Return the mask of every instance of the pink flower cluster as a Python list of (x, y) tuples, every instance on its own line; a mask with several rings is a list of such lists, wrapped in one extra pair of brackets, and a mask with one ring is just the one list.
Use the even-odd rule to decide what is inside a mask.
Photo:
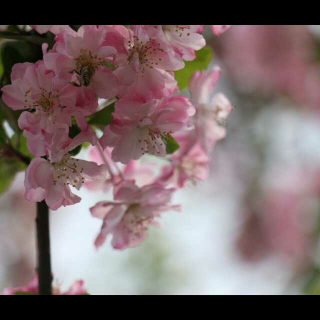
[[(215, 68), (209, 72), (195, 72), (190, 82), (191, 99), (178, 95), (178, 88), (173, 71), (184, 68), (185, 62), (195, 59), (195, 52), (206, 45), (202, 32), (205, 26), (139, 25), (127, 27), (119, 25), (82, 26), (77, 32), (67, 26), (31, 26), (39, 33), (52, 32), (55, 36), (55, 45), (48, 51), (48, 45), (43, 45), (43, 60), (34, 64), (30, 63), (17, 64), (12, 68), (11, 85), (3, 87), (3, 101), (14, 110), (23, 110), (19, 119), (19, 126), (27, 140), (28, 149), (34, 156), (26, 171), (25, 184), (27, 200), (37, 202), (44, 200), (51, 209), (78, 203), (81, 199), (71, 191), (71, 186), (79, 190), (84, 183), (91, 189), (114, 187), (114, 201), (102, 201), (91, 208), (92, 215), (103, 220), (102, 229), (96, 240), (96, 246), (102, 245), (109, 233), (113, 235), (112, 246), (118, 249), (135, 246), (143, 240), (149, 224), (156, 224), (155, 219), (161, 212), (179, 207), (169, 204), (175, 187), (182, 188), (187, 181), (203, 180), (207, 175), (209, 153), (216, 142), (225, 136), (224, 123), (232, 108), (228, 100), (220, 93), (210, 98), (220, 74), (220, 68)], [(103, 135), (99, 138), (88, 122), (89, 117), (96, 113), (99, 107), (98, 99), (116, 100), (111, 124), (104, 127)], [(138, 166), (137, 162), (145, 153), (164, 158), (167, 163), (157, 177), (151, 168)], [(93, 162), (73, 158), (70, 152), (83, 143), (89, 143), (96, 148)], [(172, 155), (166, 150), (171, 141), (177, 141), (181, 148)], [(217, 36), (230, 26), (210, 26)], [(76, 123), (80, 131), (75, 137), (71, 137), (70, 128)], [(138, 185), (136, 176), (142, 173), (145, 178), (143, 183)]]

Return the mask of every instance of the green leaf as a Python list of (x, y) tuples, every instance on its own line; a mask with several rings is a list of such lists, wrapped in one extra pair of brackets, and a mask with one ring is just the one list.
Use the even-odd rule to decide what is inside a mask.
[(164, 137), (164, 142), (166, 145), (166, 152), (167, 154), (171, 154), (178, 150), (180, 146), (179, 145), (177, 141), (169, 134), (168, 133), (165, 139)]
[(208, 47), (205, 47), (195, 53), (196, 54), (196, 58), (192, 61), (185, 61), (185, 67), (182, 69), (174, 72), (176, 81), (178, 82), (178, 86), (180, 90), (187, 88), (191, 77), (194, 71), (207, 69), (211, 60), (212, 54), (212, 49)]
[(5, 130), (3, 126), (3, 121), (5, 120), (3, 115), (0, 109), (0, 147), (1, 145), (6, 143), (7, 137)]
[(85, 149), (86, 149), (92, 145), (88, 142), (84, 142), (82, 145), (82, 148)]
[(15, 149), (21, 153), (23, 155), (31, 159), (33, 158), (33, 156), (29, 151), (27, 147), (27, 140), (22, 134), (18, 134), (14, 133), (10, 140), (13, 147)]
[(76, 156), (81, 151), (82, 147), (82, 145), (77, 146), (75, 149), (74, 149), (68, 152), (71, 156)]
[(4, 129), (1, 123), (0, 124), (0, 146), (6, 143), (6, 134)]
[(3, 193), (8, 190), (17, 172), (24, 170), (26, 166), (20, 161), (14, 157), (9, 157), (11, 158), (4, 158), (0, 159), (0, 194)]
[(69, 130), (69, 137), (72, 139), (76, 137), (74, 136), (77, 136), (81, 131), (77, 124), (74, 121), (73, 123)]
[[(75, 138), (76, 134), (77, 136), (81, 131), (73, 117), (73, 123), (69, 130), (69, 136), (71, 139)], [(75, 156), (81, 151), (82, 145), (79, 145), (74, 149), (68, 152), (70, 155)]]
[(20, 30), (19, 28), (18, 25), (10, 25), (7, 27), (7, 31), (14, 32), (18, 32), (19, 34)]
[(41, 59), (42, 59), (42, 51), (41, 46), (28, 42), (19, 40), (15, 41), (9, 41), (4, 43), (1, 47), (1, 58), (4, 70), (4, 74), (6, 78), (8, 85), (10, 82), (10, 78), (12, 67), (17, 63), (31, 62), (33, 63)]
[(18, 119), (21, 113), (21, 111), (14, 111), (5, 104), (1, 98), (0, 101), (0, 112), (3, 117), (8, 123), (12, 129), (15, 133), (19, 134), (22, 132), (18, 125)]
[(77, 32), (82, 25), (70, 25), (70, 26), (73, 30)]
[(114, 70), (116, 69), (116, 66), (110, 62), (106, 61), (105, 62), (104, 60), (103, 65), (109, 69)]
[(90, 125), (105, 126), (109, 125), (112, 121), (112, 114), (114, 111), (114, 103), (112, 103), (112, 104), (108, 106), (94, 114), (90, 120), (88, 122)]

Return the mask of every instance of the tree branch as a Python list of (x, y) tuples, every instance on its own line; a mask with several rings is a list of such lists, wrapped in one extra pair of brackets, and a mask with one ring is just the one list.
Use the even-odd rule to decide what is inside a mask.
[(45, 201), (37, 202), (37, 215), (36, 219), (37, 241), (37, 250), (38, 248), (37, 257), (37, 264), (38, 282), (39, 280), (38, 289), (38, 295), (52, 295), (52, 280), (53, 280), (51, 268), (50, 242), (49, 217), (49, 209)]
[(25, 156), (15, 149), (10, 145), (6, 145), (5, 148), (12, 154), (13, 154), (24, 163), (28, 166), (29, 165), (31, 161), (30, 158), (29, 158)]
[(2, 31), (4, 32), (0, 32), (0, 38), (8, 39), (21, 40), (27, 41), (34, 44), (38, 45), (42, 45), (42, 44), (47, 42), (48, 41), (44, 38), (38, 37), (33, 35), (25, 34), (17, 34), (12, 32)]

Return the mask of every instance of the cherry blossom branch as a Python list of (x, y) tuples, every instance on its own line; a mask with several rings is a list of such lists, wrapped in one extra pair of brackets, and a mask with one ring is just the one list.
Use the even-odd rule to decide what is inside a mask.
[(45, 201), (37, 202), (36, 232), (37, 230), (37, 264), (38, 282), (38, 295), (52, 295), (52, 280), (53, 280), (51, 268), (50, 242), (49, 221), (49, 209)]

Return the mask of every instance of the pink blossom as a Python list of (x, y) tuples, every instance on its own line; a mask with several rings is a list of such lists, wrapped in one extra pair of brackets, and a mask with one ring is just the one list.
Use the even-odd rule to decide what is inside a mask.
[(194, 138), (194, 130), (188, 131), (181, 135), (175, 136), (176, 139), (180, 146), (179, 150), (173, 154), (170, 163), (162, 168), (162, 173), (157, 181), (164, 183), (168, 183), (171, 182), (178, 187), (181, 188), (184, 186), (187, 181), (189, 181), (195, 184), (198, 180), (199, 181), (205, 180), (208, 176), (208, 166), (210, 159), (208, 155), (201, 146)]
[(79, 191), (85, 179), (97, 180), (97, 181), (105, 179), (106, 173), (106, 169), (105, 165), (97, 165), (96, 163), (77, 159), (75, 159), (66, 154), (62, 158), (59, 162), (51, 162), (42, 158), (34, 158), (26, 170), (25, 185), (26, 191), (25, 198), (30, 201), (34, 202), (38, 202), (45, 200), (47, 204), (52, 210), (56, 210), (63, 205), (64, 206), (71, 205), (80, 202), (81, 198), (72, 193), (69, 184)]
[[(55, 78), (54, 73), (47, 70), (42, 61), (35, 64), (27, 63), (14, 65), (11, 76), (12, 85), (8, 85), (2, 88), (3, 94), (2, 98), (5, 103), (14, 110), (21, 110), (36, 111), (33, 113), (23, 117), (33, 125), (37, 123), (41, 129), (45, 129), (48, 132), (54, 132), (57, 126), (64, 123), (71, 127), (71, 118), (73, 115), (77, 119), (92, 114), (96, 109), (98, 105), (96, 97), (85, 88), (79, 90), (71, 85), (58, 83)], [(25, 125), (22, 129), (28, 129)]]
[(186, 97), (175, 97), (167, 98), (162, 101), (154, 100), (147, 102), (141, 99), (134, 99), (124, 98), (119, 100), (115, 105), (114, 120), (110, 126), (106, 127), (104, 134), (100, 141), (103, 148), (108, 147), (114, 147), (112, 154), (112, 159), (126, 164), (131, 160), (136, 160), (146, 153), (164, 157), (166, 154), (166, 147), (165, 143), (169, 134), (179, 131), (185, 127), (190, 117), (194, 114), (194, 109)]
[(172, 193), (175, 189), (166, 189), (162, 186), (158, 184), (154, 184), (148, 185), (142, 188), (137, 187), (133, 182), (128, 181), (124, 181), (116, 186), (114, 196), (115, 202), (104, 201), (98, 202), (95, 206), (90, 209), (92, 216), (103, 220), (102, 228), (95, 242), (96, 247), (100, 247), (105, 241), (109, 233), (113, 235), (112, 244), (113, 248), (122, 250), (128, 247), (134, 247), (141, 243), (145, 238), (145, 234), (150, 224), (157, 224), (155, 220), (162, 212), (174, 209), (178, 210), (179, 206), (168, 205), (171, 198)]
[(156, 27), (152, 26), (132, 26), (129, 35), (129, 39), (125, 39), (125, 44), (127, 51), (126, 55), (121, 58), (118, 62), (117, 68), (114, 73), (119, 82), (119, 96), (121, 97), (136, 94), (143, 96), (148, 100), (155, 98), (161, 98), (170, 95), (177, 87), (173, 74), (166, 72), (183, 68), (184, 64), (180, 57), (176, 54), (168, 44), (163, 37), (161, 26)]
[(14, 110), (29, 110), (22, 112), (18, 121), (19, 127), (24, 131), (24, 135), (27, 139), (28, 150), (35, 156), (41, 156), (48, 155), (51, 144), (52, 146), (53, 137), (62, 132), (64, 135), (68, 135), (69, 127), (72, 123), (72, 116), (74, 116), (81, 130), (87, 131), (88, 125), (84, 117), (93, 113), (96, 109), (98, 105), (97, 99), (94, 93), (86, 88), (76, 88), (69, 84), (63, 85), (55, 81), (54, 73), (47, 70), (42, 62), (34, 64), (29, 63), (17, 64), (14, 67), (11, 75), (12, 85), (8, 85), (2, 88), (3, 94), (2, 98), (5, 103)]
[(59, 162), (65, 154), (71, 151), (77, 147), (85, 142), (89, 142), (91, 145), (95, 145), (99, 142), (95, 132), (88, 126), (86, 130), (82, 131), (78, 134), (72, 139), (67, 135), (66, 131), (62, 130), (57, 130), (51, 141), (51, 145), (49, 149), (48, 156), (51, 162)]
[(92, 26), (83, 26), (74, 34), (67, 32), (56, 38), (56, 43), (53, 49), (44, 55), (44, 61), (47, 68), (54, 71), (57, 75), (58, 79), (63, 82), (71, 82), (75, 85), (89, 87), (101, 98), (113, 98), (117, 93), (117, 80), (110, 70), (105, 66), (105, 62), (111, 61), (113, 56), (117, 53), (116, 48), (102, 44), (104, 43), (105, 30)]
[(199, 32), (199, 25), (163, 25), (162, 28), (164, 35), (166, 39), (170, 44), (176, 53), (184, 60), (189, 61), (195, 59), (195, 50), (199, 50), (205, 46), (206, 42), (203, 36)]
[(36, 116), (29, 112), (23, 112), (20, 116), (18, 121), (19, 127), (23, 130), (23, 134), (27, 140), (27, 146), (29, 151), (33, 156), (37, 157), (48, 156), (52, 149), (58, 147), (53, 144), (60, 139), (60, 145), (69, 139), (68, 133), (70, 128), (67, 125), (59, 124), (55, 127), (55, 132), (49, 132), (41, 128), (40, 123), (40, 118)]
[(210, 150), (215, 141), (222, 139), (226, 133), (224, 126), (226, 120), (229, 114), (232, 110), (232, 106), (226, 97), (221, 93), (217, 93), (211, 98), (211, 94), (219, 78), (221, 72), (220, 68), (215, 67), (211, 72), (199, 71), (194, 73), (190, 81), (189, 88), (191, 95), (191, 103), (196, 107), (195, 125), (198, 138), (201, 145), (206, 151)]

